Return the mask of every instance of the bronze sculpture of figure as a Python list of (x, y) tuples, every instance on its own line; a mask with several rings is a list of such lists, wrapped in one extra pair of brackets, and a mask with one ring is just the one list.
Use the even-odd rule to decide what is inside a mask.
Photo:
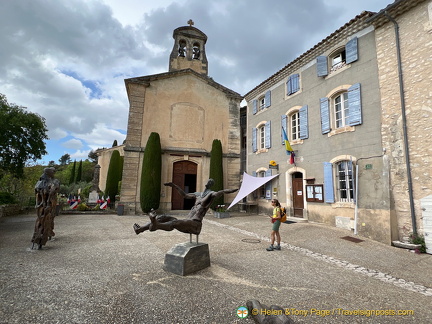
[(187, 219), (178, 219), (174, 217), (165, 215), (157, 215), (153, 209), (149, 215), (151, 221), (142, 226), (135, 224), (133, 226), (135, 233), (138, 234), (147, 230), (152, 231), (160, 230), (171, 231), (175, 229), (184, 233), (195, 234), (197, 235), (201, 233), (202, 221), (206, 213), (214, 200), (224, 194), (233, 193), (239, 189), (225, 189), (215, 192), (210, 189), (214, 183), (214, 179), (209, 179), (203, 192), (186, 193), (177, 185), (171, 182), (163, 184), (176, 189), (185, 199), (195, 199), (195, 203), (188, 215)]
[(57, 202), (57, 194), (60, 188), (60, 180), (54, 179), (55, 169), (50, 167), (44, 169), (44, 172), (35, 186), (36, 202), (37, 219), (36, 220), (34, 232), (31, 242), (32, 242), (32, 249), (36, 243), (39, 249), (41, 249), (51, 237), (55, 235), (53, 231), (54, 227), (54, 219)]

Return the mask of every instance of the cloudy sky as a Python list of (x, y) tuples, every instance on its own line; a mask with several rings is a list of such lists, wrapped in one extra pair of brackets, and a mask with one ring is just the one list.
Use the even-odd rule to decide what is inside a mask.
[(48, 153), (41, 162), (46, 163), (52, 160), (56, 162), (67, 152), (73, 160), (86, 159), (90, 150), (105, 147), (111, 147), (114, 140), (121, 144), (126, 136), (128, 105), (124, 82), (127, 78), (167, 72), (169, 56), (173, 45), (172, 33), (175, 28), (186, 25), (189, 18), (196, 22), (194, 26), (204, 32), (208, 37), (206, 52), (209, 63), (209, 75), (217, 82), (243, 95), (363, 11), (379, 12), (394, 0), (213, 0), (0, 0), (0, 93), (5, 94), (9, 102), (22, 106), (44, 117), (49, 131), (47, 145)]

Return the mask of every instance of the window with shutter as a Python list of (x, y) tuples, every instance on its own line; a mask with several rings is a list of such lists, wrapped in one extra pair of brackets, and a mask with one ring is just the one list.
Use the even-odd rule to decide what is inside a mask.
[(253, 114), (256, 114), (258, 111), (258, 102), (257, 100), (253, 100)]
[(322, 134), (326, 134), (329, 133), (329, 136), (355, 130), (354, 126), (362, 125), (361, 87), (360, 82), (349, 87), (345, 86), (338, 87), (330, 97), (331, 98), (320, 98), (320, 105)]
[(294, 74), (290, 76), (289, 76), (286, 85), (287, 83), (287, 94), (288, 96), (299, 91), (300, 88), (299, 83), (299, 74)]
[[(354, 62), (358, 60), (358, 39), (359, 38), (355, 37), (346, 43), (344, 47), (339, 49), (335, 49), (329, 56), (317, 56), (317, 77), (324, 77), (347, 66), (349, 64)], [(328, 63), (330, 63), (330, 71), (328, 71)]]

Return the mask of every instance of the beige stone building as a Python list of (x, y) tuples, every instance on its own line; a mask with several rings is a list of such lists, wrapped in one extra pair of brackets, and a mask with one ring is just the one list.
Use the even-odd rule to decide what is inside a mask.
[[(425, 228), (425, 214), (432, 208), (421, 205), (425, 198), (432, 202), (432, 170), (430, 165), (432, 149), (431, 103), (432, 65), (432, 0), (397, 0), (378, 13), (363, 12), (246, 94), (248, 127), (247, 168), (249, 174), (261, 177), (278, 173), (279, 176), (249, 196), (249, 201), (258, 205), (260, 211), (269, 212), (269, 201), (275, 196), (288, 208), (290, 216), (350, 229), (355, 233), (388, 244), (395, 240), (407, 241), (411, 232), (432, 236)], [(293, 162), (285, 153), (281, 129), (285, 129), (295, 155)], [(277, 171), (269, 167), (269, 161), (277, 161)]]
[(113, 152), (116, 150), (119, 152), (120, 156), (124, 156), (124, 145), (118, 145), (120, 146), (115, 146), (111, 148), (107, 148), (98, 150), (96, 152), (98, 155), (98, 163), (101, 168), (100, 167), (99, 178), (99, 188), (101, 191), (105, 191), (106, 186), (107, 176), (110, 160)]
[(403, 240), (416, 229), (420, 234), (424, 234), (423, 215), (425, 211), (421, 204), (421, 200), (432, 195), (432, 123), (432, 1), (418, 0), (399, 0), (382, 10), (370, 20), (376, 29), (377, 58), (381, 100), (382, 118), (382, 139), (383, 147), (387, 149), (390, 165), (390, 185), (392, 218), (395, 224), (394, 228), (395, 232), (393, 236)]
[[(193, 25), (176, 28), (173, 33), (174, 45), (169, 60), (169, 71), (165, 73), (126, 79), (125, 84), (130, 106), (126, 141), (124, 145), (124, 163), (120, 203), (125, 205), (125, 213), (132, 214), (141, 213), (139, 198), (140, 192), (140, 176), (145, 146), (151, 132), (156, 132), (160, 135), (162, 151), (162, 183), (173, 182), (184, 188), (186, 192), (202, 191), (209, 176), (210, 153), (214, 139), (219, 139), (223, 146), (224, 188), (238, 188), (240, 168), (240, 104), (242, 96), (214, 81), (208, 74), (208, 65), (205, 48), (207, 36)], [(169, 187), (162, 186), (160, 211), (191, 209), (190, 201), (184, 199)], [(235, 195), (225, 195), (226, 202), (231, 201)], [(105, 167), (101, 165), (101, 176)]]

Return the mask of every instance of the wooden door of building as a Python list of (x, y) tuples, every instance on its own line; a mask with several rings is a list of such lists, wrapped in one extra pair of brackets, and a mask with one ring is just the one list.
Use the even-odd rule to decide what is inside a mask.
[(303, 180), (302, 173), (297, 172), (292, 175), (292, 190), (293, 202), (294, 216), (297, 217), (303, 217), (304, 202), (303, 187)]
[[(196, 192), (197, 166), (195, 163), (188, 161), (180, 161), (173, 164), (173, 173), (172, 182), (176, 184), (181, 188), (187, 193), (192, 192)], [(185, 199), (179, 194), (177, 190), (173, 189), (172, 192), (171, 203), (172, 201), (172, 210), (190, 210), (194, 203), (194, 199)]]

